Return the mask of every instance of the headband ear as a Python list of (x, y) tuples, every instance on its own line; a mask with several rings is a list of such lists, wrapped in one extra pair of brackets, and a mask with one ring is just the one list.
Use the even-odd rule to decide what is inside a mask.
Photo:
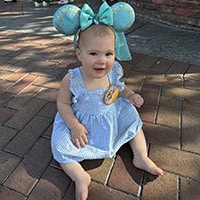
[(134, 9), (127, 3), (123, 2), (119, 2), (115, 4), (111, 6), (111, 7), (113, 11), (113, 23), (114, 21), (113, 28), (118, 32), (123, 32), (127, 30), (127, 29), (131, 27), (135, 20), (135, 14)]
[(80, 8), (74, 5), (69, 4), (61, 7), (55, 12), (53, 19), (53, 24), (55, 28), (56, 28), (58, 32), (65, 34), (66, 36), (70, 36), (73, 35), (79, 30), (80, 26)]

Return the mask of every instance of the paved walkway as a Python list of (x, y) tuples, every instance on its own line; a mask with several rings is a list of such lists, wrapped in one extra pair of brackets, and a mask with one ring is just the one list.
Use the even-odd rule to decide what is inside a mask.
[[(89, 200), (190, 200), (198, 200), (200, 195), (200, 98), (200, 54), (199, 45), (200, 37), (198, 32), (177, 29), (149, 21), (142, 23), (146, 20), (140, 17), (128, 35), (129, 46), (134, 47), (133, 60), (129, 62), (123, 62), (126, 80), (129, 87), (142, 94), (145, 100), (145, 104), (139, 111), (144, 122), (144, 128), (148, 144), (149, 155), (158, 165), (164, 169), (165, 173), (162, 177), (156, 177), (135, 168), (131, 164), (132, 157), (129, 145), (124, 145), (113, 159), (86, 161), (82, 164), (92, 176), (92, 182), (89, 193)], [(53, 13), (59, 6), (54, 4), (47, 8), (34, 8), (32, 1), (18, 0), (17, 4), (5, 4), (0, 1), (0, 113), (0, 200), (74, 200), (74, 185), (52, 158), (50, 147), (50, 139), (53, 121), (56, 111), (55, 99), (62, 78), (68, 69), (80, 65), (74, 54), (70, 38), (64, 40), (53, 28), (51, 22)], [(155, 35), (161, 37), (157, 42)]]

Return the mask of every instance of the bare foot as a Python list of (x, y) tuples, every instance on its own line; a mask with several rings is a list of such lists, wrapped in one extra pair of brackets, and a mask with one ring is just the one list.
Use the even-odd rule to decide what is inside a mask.
[(146, 156), (142, 156), (138, 155), (139, 156), (134, 156), (133, 162), (134, 166), (138, 168), (146, 171), (154, 175), (163, 175), (163, 173), (164, 173), (162, 169), (156, 166), (156, 165), (150, 158)]
[(90, 175), (87, 172), (83, 171), (83, 175), (77, 180), (75, 180), (76, 192), (76, 200), (86, 200), (88, 196), (88, 187), (90, 183), (91, 179)]

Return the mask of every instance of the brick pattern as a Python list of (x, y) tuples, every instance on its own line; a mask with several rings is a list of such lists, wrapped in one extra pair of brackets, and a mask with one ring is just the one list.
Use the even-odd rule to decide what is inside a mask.
[(62, 170), (53, 168), (49, 166), (42, 176), (40, 180), (36, 186), (33, 190), (29, 198), (27, 199), (31, 200), (40, 199), (47, 200), (52, 199), (59, 200), (63, 198), (63, 197), (70, 185), (71, 181)]
[[(200, 65), (194, 65), (141, 54), (132, 53), (135, 59), (131, 61), (122, 63), (125, 70), (124, 80), (130, 88), (143, 95), (145, 103), (139, 111), (144, 122), (143, 128), (147, 139), (149, 155), (151, 159), (164, 169), (165, 174), (161, 177), (156, 177), (136, 168), (132, 164), (132, 153), (128, 144), (124, 145), (113, 159), (86, 161), (81, 163), (92, 177), (92, 182), (89, 189), (89, 200), (98, 199), (135, 200), (144, 199), (148, 200), (157, 199), (179, 199), (183, 200), (190, 199), (198, 199), (200, 190), (200, 176), (199, 172), (200, 160), (199, 138), (200, 94), (199, 85)], [(1, 63), (0, 68), (0, 199), (5, 200), (30, 200), (39, 199), (74, 200), (74, 184), (70, 179), (61, 169), (58, 163), (53, 160), (50, 147), (50, 139), (53, 126), (53, 119), (56, 113), (56, 98), (61, 79), (68, 69), (80, 65), (74, 54), (70, 53), (66, 59), (66, 51), (72, 50), (72, 44), (62, 39), (54, 40), (40, 36), (33, 36), (33, 40), (29, 41), (30, 35), (25, 33), (0, 32), (1, 43), (0, 58)], [(34, 51), (37, 55), (31, 56)]]
[(137, 13), (148, 16), (153, 16), (153, 17), (166, 22), (170, 22), (175, 24), (182, 25), (192, 28), (200, 28), (200, 22), (199, 24), (200, 16), (199, 17), (200, 2), (197, 0), (192, 1), (186, 0), (173, 0), (175, 1), (169, 0), (129, 0), (130, 4), (132, 4), (135, 9)]

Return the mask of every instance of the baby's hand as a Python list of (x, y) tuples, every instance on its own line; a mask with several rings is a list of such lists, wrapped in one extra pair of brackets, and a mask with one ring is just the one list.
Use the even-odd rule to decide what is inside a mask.
[(130, 102), (134, 105), (139, 108), (143, 105), (144, 101), (144, 100), (141, 96), (141, 95), (134, 93), (133, 93), (128, 97), (130, 98), (128, 98)]
[(88, 132), (84, 126), (80, 123), (79, 124), (71, 129), (71, 131), (72, 141), (77, 148), (78, 148), (82, 147), (80, 146), (85, 147), (88, 142), (88, 140), (86, 134), (87, 136)]

